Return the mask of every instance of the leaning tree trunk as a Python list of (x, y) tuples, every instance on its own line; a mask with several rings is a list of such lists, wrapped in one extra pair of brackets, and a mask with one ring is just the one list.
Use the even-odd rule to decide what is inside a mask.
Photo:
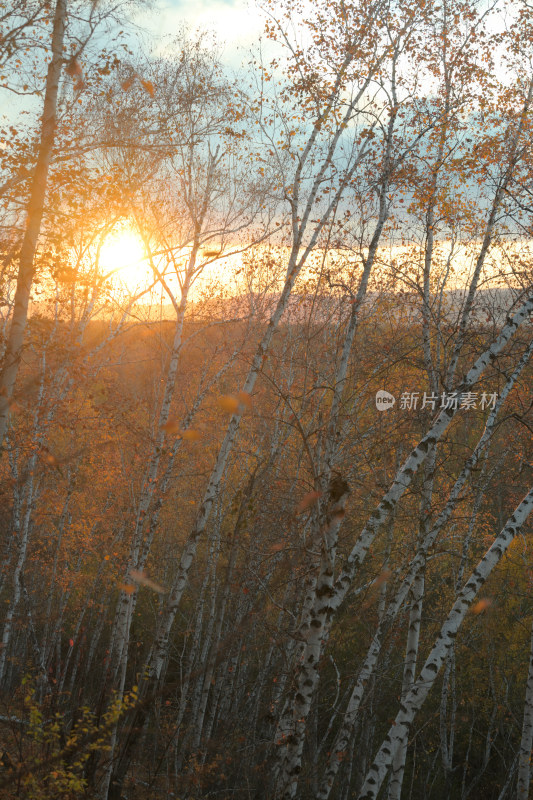
[[(326, 581), (317, 583), (316, 602), (311, 612), (312, 623), (307, 619), (303, 621), (297, 633), (305, 643), (300, 663), (306, 665), (295, 682), (295, 688), (291, 697), (294, 723), (290, 733), (286, 734), (287, 723), (284, 719), (278, 729), (277, 743), (284, 746), (279, 751), (277, 778), (277, 795), (285, 800), (290, 800), (296, 795), (305, 730), (305, 719), (319, 679), (318, 665), (335, 615), (352, 585), (357, 571), (367, 554), (380, 528), (394, 511), (405, 491), (410, 486), (417, 471), (431, 454), (458, 411), (451, 408), (445, 408), (439, 414), (431, 427), (412, 451), (396, 475), (395, 479), (377, 507), (368, 520), (353, 547), (343, 570), (335, 582), (329, 575), (329, 568), (325, 567)], [(458, 394), (470, 389), (505, 346), (528, 317), (533, 305), (533, 292), (512, 318), (508, 318), (498, 337), (485, 352), (480, 355), (457, 388)]]
[[(415, 680), (419, 646), (425, 583), (425, 572), (423, 564), (414, 581), (412, 589), (412, 600), (410, 611), (402, 685), (402, 699), (408, 694)], [(420, 512), (419, 546), (425, 541), (428, 533), (428, 523), (432, 497), (437, 448), (434, 447), (425, 467), (425, 473), (422, 502)], [(406, 731), (399, 748), (393, 761), (391, 778), (389, 789), (388, 800), (400, 800), (406, 761), (408, 740), (408, 731)]]
[(379, 623), (353, 688), (343, 716), (343, 720), (329, 754), (328, 762), (317, 797), (321, 800), (328, 800), (342, 760), (345, 752), (353, 747), (354, 732), (362, 700), (376, 668), (385, 635), (391, 628), (402, 607), (419, 572), (424, 566), (428, 554), (442, 530), (449, 520), (459, 500), (462, 491), (470, 475), (490, 443), (497, 424), (499, 414), (504, 402), (533, 354), (533, 340), (522, 356), (517, 366), (505, 384), (494, 408), (490, 413), (483, 433), (450, 492), (447, 502), (412, 560), (408, 570), (395, 595), (391, 600)]
[(433, 686), (459, 631), (461, 625), (477, 594), (521, 530), (533, 509), (533, 487), (520, 503), (475, 569), (459, 594), (442, 627), (434, 645), (426, 660), (418, 679), (407, 696), (403, 699), (396, 717), (380, 748), (368, 773), (359, 797), (360, 800), (376, 800), (384, 780), (404, 736), (409, 729), (416, 714), (423, 704)]
[(30, 295), (35, 269), (35, 257), (42, 221), (50, 161), (55, 141), (57, 122), (57, 102), (58, 88), (63, 60), (63, 45), (67, 11), (67, 0), (57, 0), (54, 16), (52, 38), (52, 57), (48, 66), (41, 129), (41, 137), (36, 164), (27, 211), (26, 225), (19, 257), (19, 266), (13, 313), (8, 339), (0, 371), (0, 447), (2, 446), (7, 428), (11, 401), (20, 361), (27, 318)]

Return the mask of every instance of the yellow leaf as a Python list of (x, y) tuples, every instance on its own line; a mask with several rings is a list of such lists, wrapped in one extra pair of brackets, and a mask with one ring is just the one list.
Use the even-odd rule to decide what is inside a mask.
[(154, 95), (154, 87), (152, 82), (148, 80), (146, 80), (140, 79), (140, 82), (143, 87), (148, 93), (152, 98)]
[(201, 437), (201, 432), (195, 429), (186, 429), (188, 430), (181, 431), (181, 435), (184, 440), (193, 441), (198, 441)]
[(166, 589), (150, 579), (144, 571), (140, 571), (132, 569), (130, 569), (129, 574), (130, 579), (136, 583), (147, 587), (158, 593), (162, 594), (166, 593)]
[(168, 434), (176, 434), (180, 432), (180, 425), (177, 419), (173, 418), (169, 418), (165, 424), (160, 428)]
[(80, 63), (77, 59), (73, 57), (69, 62), (66, 67), (66, 71), (69, 76), (74, 77), (82, 74), (82, 68)]
[(43, 461), (47, 464), (51, 466), (57, 466), (59, 462), (58, 461), (57, 459), (51, 452), (47, 451), (43, 451), (42, 456)]
[(232, 395), (223, 395), (218, 398), (217, 402), (220, 408), (229, 413), (236, 413), (239, 409), (239, 400), (236, 396)]
[(322, 495), (322, 492), (317, 491), (313, 491), (308, 493), (302, 498), (298, 504), (295, 509), (295, 513), (299, 514), (317, 503), (319, 499)]
[(250, 409), (252, 405), (252, 401), (251, 396), (248, 392), (240, 391), (237, 396), (240, 403)]
[(492, 600), (487, 597), (480, 599), (472, 608), (472, 612), (476, 614), (480, 614), (492, 605)]
[(179, 434), (182, 439), (189, 441), (198, 441), (201, 437), (201, 432), (196, 429), (190, 429), (182, 430), (179, 421), (174, 418), (170, 418), (161, 428), (164, 432), (170, 435)]
[(391, 575), (392, 575), (392, 571), (390, 570), (384, 570), (376, 579), (374, 582), (374, 587), (378, 587), (382, 585), (383, 583), (387, 582)]

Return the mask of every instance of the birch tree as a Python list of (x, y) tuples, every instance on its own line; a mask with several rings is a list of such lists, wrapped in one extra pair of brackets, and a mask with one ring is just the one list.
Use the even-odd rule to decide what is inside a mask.
[(376, 797), (388, 767), (398, 748), (409, 723), (426, 698), (445, 660), (447, 653), (472, 602), (494, 568), (502, 558), (514, 538), (518, 534), (533, 508), (533, 491), (530, 491), (517, 507), (507, 523), (476, 568), (463, 588), (441, 629), (438, 639), (427, 658), (419, 678), (407, 696), (402, 702), (402, 706), (369, 771), (360, 795), (362, 799)]
[(27, 212), (26, 228), (20, 252), (17, 284), (10, 330), (0, 375), (0, 440), (2, 444), (7, 428), (10, 402), (14, 387), (19, 364), (27, 318), (30, 294), (34, 273), (34, 262), (43, 214), (49, 165), (55, 140), (56, 129), (58, 89), (63, 63), (63, 46), (67, 13), (67, 4), (62, 0), (58, 0), (55, 5), (53, 20), (51, 48), (51, 58), (48, 66), (44, 99), (40, 143)]

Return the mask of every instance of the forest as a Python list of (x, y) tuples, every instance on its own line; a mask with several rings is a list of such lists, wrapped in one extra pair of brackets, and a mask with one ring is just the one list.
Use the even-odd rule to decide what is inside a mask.
[[(533, 368), (533, 8), (527, 0), (262, 0), (247, 9), (262, 30), (250, 47), (237, 49), (210, 30), (178, 19), (186, 3), (133, 0), (0, 0), (0, 798), (7, 800), (208, 800), (529, 800), (533, 791)], [(152, 20), (174, 11), (158, 34)]]

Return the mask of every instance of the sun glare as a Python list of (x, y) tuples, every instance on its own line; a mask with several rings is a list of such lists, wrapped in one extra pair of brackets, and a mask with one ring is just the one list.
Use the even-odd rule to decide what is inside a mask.
[(108, 235), (100, 251), (100, 268), (105, 274), (113, 273), (117, 280), (124, 284), (131, 290), (147, 283), (148, 271), (143, 243), (139, 236), (131, 230), (125, 229)]

